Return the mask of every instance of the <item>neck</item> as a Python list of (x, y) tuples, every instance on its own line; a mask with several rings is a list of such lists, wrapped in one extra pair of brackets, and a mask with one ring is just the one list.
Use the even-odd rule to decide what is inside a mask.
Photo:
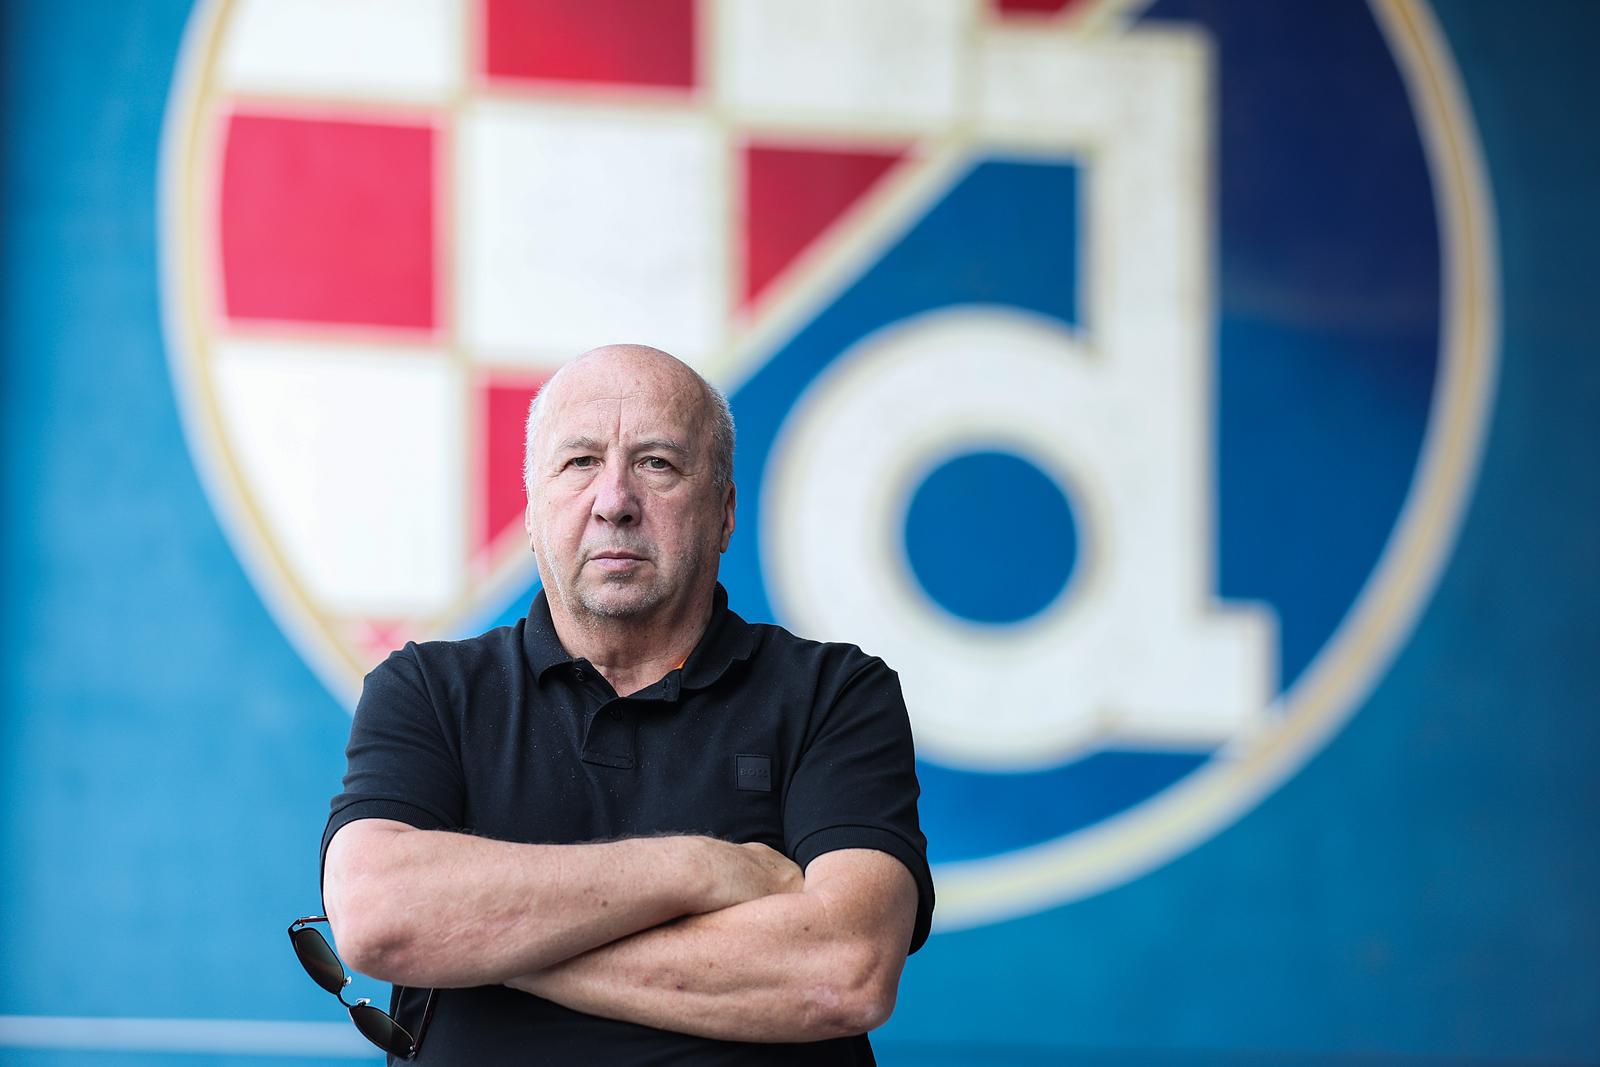
[(576, 612), (546, 590), (556, 635), (569, 654), (586, 659), (607, 681), (619, 695), (626, 696), (646, 688), (680, 665), (691, 653), (707, 629), (713, 605), (713, 590), (708, 588), (679, 605), (665, 605), (651, 616), (623, 618), (600, 617), (580, 609)]

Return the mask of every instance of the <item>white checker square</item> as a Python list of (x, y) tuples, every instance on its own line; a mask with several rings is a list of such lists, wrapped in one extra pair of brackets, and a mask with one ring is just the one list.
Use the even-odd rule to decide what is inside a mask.
[(286, 342), (236, 341), (224, 345), (217, 359), (217, 384), (225, 432), (272, 539), (284, 551), (289, 571), (305, 583), (314, 602), (335, 612), (369, 618), (427, 616), (445, 609), (462, 591), (466, 502), (462, 384), (457, 369), (442, 355), (369, 346), (339, 346)]
[(868, 127), (903, 126), (918, 130), (934, 129), (954, 121), (959, 115), (961, 77), (974, 7), (965, 0), (748, 0), (718, 7), (716, 83), (724, 106), (737, 116), (757, 120), (840, 121)]
[(470, 350), (501, 363), (562, 359), (597, 344), (624, 341), (653, 344), (692, 362), (719, 346), (728, 305), (727, 256), (729, 221), (724, 211), (726, 156), (722, 136), (707, 117), (652, 110), (482, 102), (466, 112), (459, 129), (458, 200), (460, 328)]
[(453, 0), (241, 0), (234, 7), (220, 56), (222, 82), (234, 90), (330, 96), (367, 96), (423, 102), (440, 102), (461, 84), (464, 52), (461, 6)]

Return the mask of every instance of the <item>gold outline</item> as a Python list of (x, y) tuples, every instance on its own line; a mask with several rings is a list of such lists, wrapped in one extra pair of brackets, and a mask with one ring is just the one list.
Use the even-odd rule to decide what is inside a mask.
[[(227, 116), (239, 110), (270, 109), (332, 117), (425, 125), (435, 134), (435, 179), (453, 167), (442, 153), (453, 150), (454, 102), (376, 102), (358, 97), (335, 101), (297, 96), (282, 98), (258, 92), (223, 93), (216, 84), (221, 48), (235, 5), (232, 0), (201, 0), (190, 17), (180, 49), (163, 131), (160, 244), (164, 318), (168, 355), (189, 448), (215, 510), (254, 585), (292, 644), (347, 709), (353, 706), (368, 666), (344, 633), (347, 614), (321, 610), (275, 540), (221, 423), (210, 325), (224, 321), (221, 293), (213, 291), (217, 232), (203, 220), (216, 217), (219, 167)], [(456, 340), (453, 280), (435, 295), (435, 327), (427, 331), (252, 324), (238, 333), (239, 337), (279, 336), (373, 343), (397, 338), (402, 348), (431, 346), (459, 369), (465, 359)], [(443, 619), (462, 613), (454, 604), (441, 618), (395, 617), (419, 633), (437, 632)], [(464, 540), (456, 570), (466, 579), (470, 550)], [(436, 258), (435, 275), (454, 269), (448, 248), (443, 260)], [(436, 245), (446, 218), (437, 211), (434, 220)]]
[[(1440, 374), (1416, 476), (1380, 560), (1342, 623), (1299, 682), (1277, 703), (1278, 723), (1215, 759), (1208, 769), (1132, 810), (1066, 838), (993, 858), (939, 865), (939, 929), (956, 929), (1021, 915), (1109, 888), (1171, 859), (1243, 814), (1290, 776), (1354, 714), (1412, 630), (1448, 558), (1475, 479), (1496, 372), (1499, 314), (1491, 202), (1475, 129), (1448, 47), (1424, 0), (1368, 0), (1402, 75), (1421, 132), (1438, 207), (1443, 282)], [(213, 206), (197, 187), (201, 158), (216, 159), (214, 72), (232, 0), (201, 0), (185, 31), (163, 133), (161, 223), (163, 302), (169, 357), (190, 451), (216, 510), (254, 583), (290, 640), (348, 708), (361, 671), (330, 617), (316, 608), (273, 543), (226, 444), (214, 401), (202, 319), (214, 305), (197, 213)], [(944, 138), (902, 127), (869, 132), (913, 142), (924, 166), (909, 170), (890, 196), (896, 218), (871, 227), (874, 237), (894, 233), (965, 168), (965, 153), (979, 140), (961, 125)], [(733, 329), (716, 368), (735, 381), (792, 329), (801, 310), (835, 287), (822, 279), (841, 264), (824, 252), (757, 329)], [(1142, 5), (1141, 0), (1110, 0), (1060, 27), (1063, 33), (1119, 33)], [(865, 130), (837, 131), (824, 119), (805, 129), (787, 114), (768, 125), (744, 116), (739, 130), (751, 137), (864, 136)], [(466, 92), (483, 91), (470, 63), (452, 100), (432, 112), (456, 162), (453, 129)], [(452, 252), (445, 348), (459, 362)], [(475, 589), (472, 605), (528, 568), (496, 565), (492, 581)], [(734, 123), (716, 100), (700, 100), (726, 132)], [(478, 43), (470, 12), (463, 23), (463, 48), (470, 56)], [(345, 112), (368, 110), (368, 101), (350, 100), (339, 104)], [(837, 253), (861, 247), (861, 239), (840, 239)], [(711, 62), (712, 40), (700, 62)]]

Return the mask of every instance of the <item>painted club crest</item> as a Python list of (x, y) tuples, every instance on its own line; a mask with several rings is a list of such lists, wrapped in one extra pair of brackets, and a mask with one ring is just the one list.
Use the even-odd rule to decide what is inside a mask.
[(1408, 0), (1269, 6), (1266, 12), (1174, 0), (421, 0), (404, 4), (211, 0), (193, 14), (169, 107), (162, 237), (170, 351), (192, 451), (236, 547), (286, 632), (347, 704), (370, 666), (405, 639), (464, 635), (522, 613), (536, 578), (521, 530), (520, 432), (527, 402), (557, 364), (598, 342), (644, 340), (682, 356), (728, 390), (739, 425), (740, 528), (723, 568), (736, 607), (809, 635), (857, 642), (899, 669), (918, 736), (924, 813), (946, 929), (1020, 914), (1119, 882), (1206, 838), (1295, 770), (1354, 710), (1408, 633), (1445, 559), (1473, 477), (1495, 367), (1494, 253), (1475, 138), (1453, 67), (1423, 3)]

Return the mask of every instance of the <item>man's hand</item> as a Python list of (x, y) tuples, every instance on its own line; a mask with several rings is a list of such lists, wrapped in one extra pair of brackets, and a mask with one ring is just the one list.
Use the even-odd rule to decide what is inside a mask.
[(792, 860), (768, 846), (758, 842), (734, 844), (713, 839), (704, 839), (717, 847), (712, 850), (713, 869), (709, 873), (717, 902), (711, 907), (696, 909), (700, 911), (718, 910), (773, 894), (803, 891), (805, 884), (804, 874)]
[(826, 853), (809, 864), (802, 893), (777, 893), (639, 933), (506, 983), (577, 1011), (716, 1039), (783, 1042), (808, 1041), (862, 1033), (884, 1023), (892, 1010), (917, 911), (917, 890), (910, 872), (895, 858), (875, 850), (855, 849)]
[(344, 825), (330, 842), (325, 861), (324, 897), (339, 948), (349, 966), (371, 976), (403, 985), (445, 987), (501, 983), (670, 920), (800, 890), (804, 880), (794, 863), (762, 844), (740, 845), (701, 836), (651, 837), (581, 845), (530, 845), (494, 841), (456, 833), (419, 830), (399, 822), (369, 818)]

